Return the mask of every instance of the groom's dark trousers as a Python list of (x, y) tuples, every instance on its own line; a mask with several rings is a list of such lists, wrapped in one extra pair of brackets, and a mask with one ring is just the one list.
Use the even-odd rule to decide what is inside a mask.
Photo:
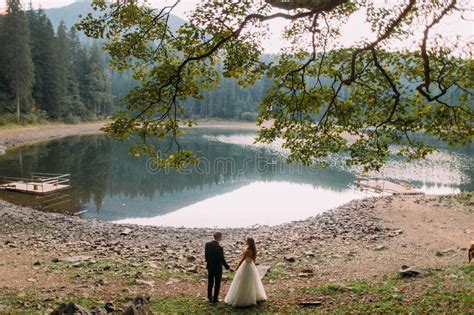
[[(206, 267), (208, 271), (208, 297), (210, 301), (214, 302), (218, 301), (221, 283), (222, 278), (223, 268), (224, 266), (228, 271), (229, 267), (226, 261), (225, 261), (223, 248), (221, 247), (217, 241), (212, 241), (205, 244), (205, 253)], [(213, 287), (214, 289), (214, 295), (213, 292)]]

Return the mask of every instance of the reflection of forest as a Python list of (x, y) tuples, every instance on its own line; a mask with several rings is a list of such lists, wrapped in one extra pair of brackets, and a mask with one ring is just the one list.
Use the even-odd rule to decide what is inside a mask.
[[(278, 153), (260, 147), (230, 144), (214, 141), (208, 141), (205, 135), (249, 135), (249, 131), (198, 129), (192, 131), (182, 139), (183, 146), (196, 152), (202, 159), (201, 163), (179, 173), (173, 170), (154, 173), (147, 170), (147, 159), (133, 157), (128, 154), (128, 143), (116, 142), (104, 136), (76, 136), (37, 144), (9, 151), (6, 156), (0, 156), (0, 176), (10, 176), (27, 177), (33, 172), (70, 173), (73, 188), (68, 192), (71, 200), (67, 205), (68, 210), (75, 212), (85, 208), (89, 210), (88, 215), (108, 220), (113, 220), (131, 216), (148, 217), (164, 214), (215, 196), (232, 191), (255, 181), (284, 181), (310, 185), (335, 191), (343, 191), (354, 179), (353, 175), (345, 171), (330, 169), (311, 172), (306, 168), (285, 164)], [(473, 145), (455, 149), (448, 149), (472, 157)], [(460, 165), (466, 175), (472, 177), (472, 168), (468, 160), (467, 165)], [(464, 186), (460, 189), (472, 189), (472, 179)], [(428, 139), (431, 145), (439, 145), (438, 141)], [(14, 202), (25, 204), (22, 200)], [(18, 195), (15, 200), (22, 199)]]
[[(0, 158), (0, 173), (5, 176), (29, 177), (32, 172), (70, 173), (72, 189), (68, 191), (73, 205), (69, 204), (66, 210), (77, 211), (83, 204), (93, 201), (96, 205), (100, 206), (106, 193), (106, 187), (107, 181), (110, 176), (110, 172), (112, 160), (112, 142), (102, 136), (75, 136), (29, 146), (25, 148), (20, 148), (11, 151), (6, 155)], [(31, 198), (25, 195), (25, 199), (31, 199)], [(64, 207), (63, 203), (57, 207)]]
[(32, 172), (70, 173), (73, 189), (69, 192), (75, 204), (74, 208), (85, 207), (90, 210), (89, 214), (108, 220), (116, 219), (131, 215), (145, 217), (163, 214), (212, 197), (231, 191), (255, 181), (285, 181), (308, 184), (333, 190), (342, 190), (353, 181), (353, 176), (346, 172), (331, 170), (312, 172), (300, 167), (284, 164), (280, 157), (264, 149), (257, 150), (242, 146), (208, 141), (202, 137), (204, 132), (222, 133), (223, 131), (200, 130), (187, 135), (182, 142), (185, 147), (198, 153), (203, 159), (197, 170), (187, 169), (180, 173), (173, 171), (152, 173), (147, 170), (147, 159), (133, 157), (128, 154), (128, 144), (114, 141), (104, 136), (78, 136), (61, 139), (17, 149), (0, 158), (0, 174), (7, 176), (28, 176)]

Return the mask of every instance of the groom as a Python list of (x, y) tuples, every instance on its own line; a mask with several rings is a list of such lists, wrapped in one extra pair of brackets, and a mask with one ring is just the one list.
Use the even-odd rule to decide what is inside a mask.
[[(218, 301), (219, 294), (223, 270), (222, 269), (222, 265), (227, 270), (231, 269), (224, 258), (224, 253), (223, 249), (219, 244), (223, 237), (221, 232), (217, 232), (213, 234), (214, 240), (206, 243), (205, 248), (205, 253), (206, 267), (208, 270), (208, 298), (211, 303), (217, 303)], [(212, 290), (214, 286), (214, 295), (212, 295)]]

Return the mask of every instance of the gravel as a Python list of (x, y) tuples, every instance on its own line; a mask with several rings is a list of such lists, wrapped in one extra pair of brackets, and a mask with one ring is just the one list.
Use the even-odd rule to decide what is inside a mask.
[[(196, 272), (196, 266), (204, 267), (203, 254), (203, 246), (211, 237), (215, 230), (199, 228), (181, 228), (146, 226), (116, 224), (54, 213), (48, 213), (14, 205), (5, 201), (0, 201), (0, 235), (3, 235), (0, 247), (31, 248), (73, 258), (78, 255), (90, 256), (90, 259), (122, 259), (145, 258), (160, 261), (173, 271)], [(276, 265), (280, 263), (289, 263), (291, 256), (291, 264), (300, 270), (306, 256), (320, 255), (325, 244), (336, 239), (364, 244), (369, 248), (373, 242), (398, 235), (398, 231), (383, 227), (379, 218), (374, 214), (373, 198), (361, 200), (355, 200), (337, 208), (306, 220), (293, 222), (273, 227), (261, 226), (246, 228), (220, 229), (224, 235), (223, 245), (228, 260), (238, 260), (244, 245), (244, 239), (249, 236), (254, 237), (265, 264)]]

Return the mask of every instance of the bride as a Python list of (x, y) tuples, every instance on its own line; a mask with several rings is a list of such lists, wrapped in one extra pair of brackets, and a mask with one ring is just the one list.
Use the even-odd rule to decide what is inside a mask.
[(257, 252), (254, 239), (252, 238), (247, 238), (246, 244), (247, 242), (248, 248), (242, 253), (242, 258), (236, 269), (236, 273), (224, 301), (226, 303), (235, 307), (239, 307), (255, 305), (259, 302), (267, 299), (267, 297), (256, 266), (255, 261), (257, 256)]

